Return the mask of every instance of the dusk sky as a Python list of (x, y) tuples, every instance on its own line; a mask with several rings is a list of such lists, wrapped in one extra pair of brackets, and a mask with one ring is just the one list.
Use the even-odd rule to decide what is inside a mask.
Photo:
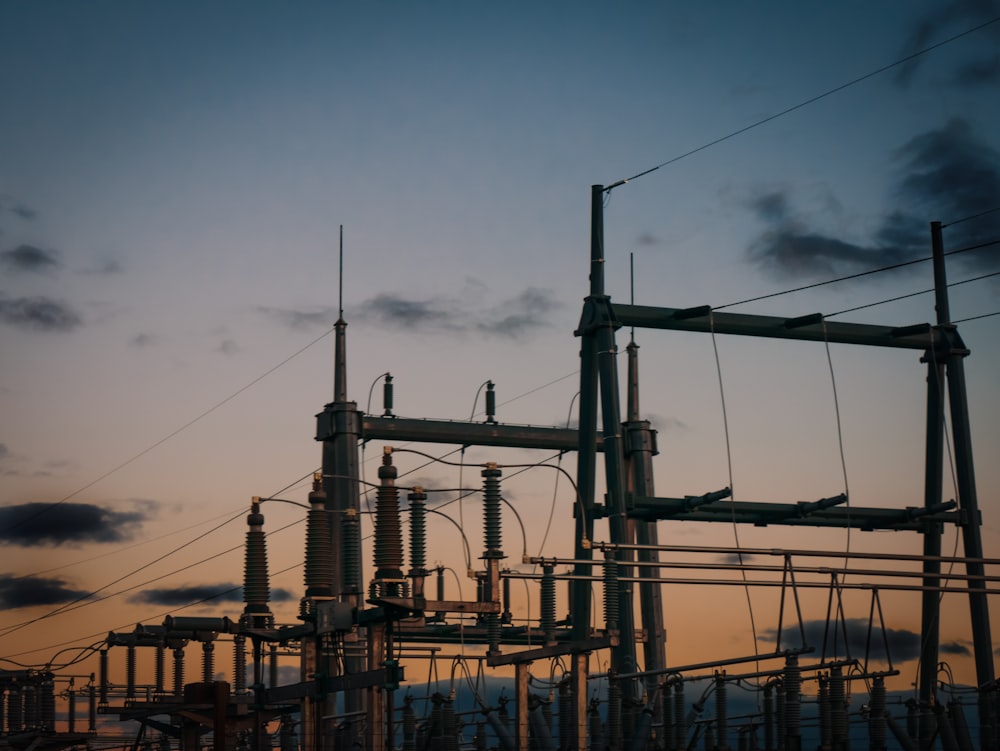
[[(240, 615), (239, 591), (181, 612), (177, 608), (240, 585), (245, 514), (253, 495), (305, 501), (309, 476), (321, 463), (313, 417), (332, 396), (332, 328), (338, 313), (338, 231), (344, 226), (343, 308), (348, 325), (349, 393), (363, 411), (379, 374), (393, 373), (397, 415), (465, 420), (483, 407), (479, 384), (496, 382), (499, 421), (565, 425), (578, 384), (578, 322), (589, 269), (590, 187), (654, 170), (610, 192), (605, 214), (607, 287), (613, 303), (630, 301), (630, 254), (634, 254), (636, 303), (672, 307), (723, 305), (930, 255), (930, 221), (943, 222), (946, 251), (987, 244), (947, 260), (951, 294), (951, 313), (971, 353), (966, 366), (985, 555), (1000, 556), (1000, 315), (1000, 224), (1000, 1), (790, 2), (197, 3), (108, 1), (3, 3), (0, 16), (0, 638), (1, 667), (45, 664), (61, 648), (98, 642), (109, 630), (162, 621), (165, 613)], [(722, 373), (735, 500), (809, 501), (845, 492), (857, 506), (922, 506), (925, 375), (919, 351), (854, 348), (728, 337), (708, 335), (639, 331), (643, 413), (660, 433), (655, 485), (659, 495), (701, 494), (730, 484), (718, 371)], [(726, 309), (771, 315), (832, 314), (932, 288), (930, 263), (920, 264)], [(572, 555), (570, 487), (537, 470), (511, 480), (504, 493), (524, 517), (530, 554)], [(293, 505), (264, 504), (278, 616), (291, 623), (302, 591), (303, 511)], [(743, 546), (920, 551), (919, 537), (895, 533), (794, 532), (776, 527), (739, 530)], [(719, 588), (691, 605), (683, 588), (667, 591), (668, 660), (722, 613), (727, 625), (746, 618), (746, 599)], [(903, 325), (934, 321), (933, 295), (922, 294), (836, 316), (830, 320)], [(401, 484), (480, 485), (479, 469), (435, 466), (400, 452)], [(951, 594), (942, 636), (963, 679), (971, 680), (966, 600)], [(677, 544), (734, 545), (733, 530), (661, 523), (660, 540)], [(463, 574), (462, 545), (444, 522), (432, 528), (434, 556)], [(891, 629), (918, 630), (913, 595), (887, 604)], [(525, 463), (545, 456), (470, 448), (467, 462)], [(776, 593), (753, 600), (760, 632), (777, 625)], [(481, 544), (477, 499), (461, 508), (475, 557)], [(511, 517), (503, 535), (511, 566), (520, 561), (521, 533)], [(373, 480), (382, 446), (369, 445), (365, 472)], [(723, 651), (752, 649), (748, 628)], [(869, 604), (859, 595), (848, 618), (867, 618)], [(1000, 645), (1000, 609), (993, 600), (994, 646)], [(556, 522), (544, 538), (553, 496)], [(379, 385), (370, 411), (382, 413)], [(956, 497), (946, 470), (945, 499)]]

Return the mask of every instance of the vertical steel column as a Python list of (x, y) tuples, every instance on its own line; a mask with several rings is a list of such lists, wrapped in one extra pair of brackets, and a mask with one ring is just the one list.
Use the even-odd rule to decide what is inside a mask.
[(571, 679), (574, 705), (570, 743), (563, 747), (569, 751), (585, 751), (587, 747), (587, 678), (589, 667), (589, 653), (582, 652), (573, 654), (571, 658)]
[(529, 701), (528, 697), (529, 663), (519, 663), (515, 664), (515, 722), (516, 728), (515, 737), (516, 751), (529, 751)]
[[(386, 723), (385, 704), (385, 694), (382, 686), (376, 685), (366, 689), (367, 695), (367, 725), (370, 744), (364, 747), (373, 751), (385, 751), (386, 747), (385, 727)], [(377, 670), (382, 666), (385, 654), (386, 634), (385, 624), (378, 623), (368, 626), (367, 653), (368, 670), (372, 671)]]
[[(631, 340), (627, 346), (628, 360), (626, 464), (628, 468), (629, 489), (633, 494), (655, 496), (653, 477), (652, 456), (656, 454), (655, 433), (648, 422), (640, 419), (639, 399), (638, 346)], [(644, 669), (648, 671), (662, 671), (666, 666), (666, 642), (661, 584), (656, 580), (660, 575), (658, 567), (641, 566), (638, 575), (651, 581), (639, 583), (641, 621), (647, 636), (644, 645)], [(643, 546), (659, 545), (657, 523), (637, 521), (636, 526), (636, 541)], [(658, 562), (659, 555), (656, 550), (640, 549), (637, 558), (644, 563)], [(651, 677), (646, 679), (646, 690), (651, 696), (656, 689), (656, 679)]]
[(992, 749), (996, 741), (992, 719), (992, 706), (992, 698), (981, 692), (991, 690), (995, 675), (988, 605), (980, 528), (981, 522), (978, 504), (972, 450), (972, 441), (964, 369), (964, 357), (968, 354), (955, 328), (950, 324), (941, 224), (934, 221), (931, 225), (936, 302), (939, 316), (949, 322), (944, 328), (952, 343), (946, 356), (946, 370), (960, 508), (964, 516), (962, 529), (970, 605), (970, 618), (973, 637), (977, 682), (980, 689), (980, 724), (981, 744), (984, 749)]
[[(592, 554), (589, 542), (593, 539), (596, 468), (598, 369), (596, 333), (594, 329), (595, 300), (604, 295), (603, 244), (603, 186), (594, 184), (591, 188), (591, 236), (590, 293), (585, 301), (580, 326), (576, 334), (581, 337), (580, 359), (580, 383), (577, 470), (577, 490), (580, 502), (574, 505), (575, 525), (574, 556), (577, 561), (592, 559)], [(577, 578), (573, 583), (572, 612), (573, 639), (578, 640), (588, 638), (590, 633), (591, 601), (591, 586), (589, 581), (592, 571), (592, 564), (576, 563), (574, 572)]]

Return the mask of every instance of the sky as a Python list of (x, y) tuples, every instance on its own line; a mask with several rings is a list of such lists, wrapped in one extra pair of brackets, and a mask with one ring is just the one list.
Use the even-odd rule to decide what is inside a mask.
[[(4, 3), (0, 13), (0, 651), (6, 669), (74, 659), (71, 649), (174, 613), (239, 615), (244, 516), (254, 495), (304, 502), (320, 456), (313, 417), (332, 398), (332, 327), (340, 307), (339, 232), (343, 225), (342, 306), (348, 326), (348, 394), (364, 410), (381, 414), (380, 374), (393, 373), (397, 415), (482, 420), (481, 383), (496, 382), (499, 421), (560, 426), (572, 421), (580, 345), (573, 335), (588, 288), (590, 186), (642, 175), (610, 191), (605, 209), (607, 291), (615, 301), (671, 307), (720, 306), (930, 255), (929, 222), (942, 221), (946, 251), (986, 245), (950, 258), (951, 308), (971, 356), (965, 361), (986, 556), (999, 554), (1000, 316), (999, 260), (1000, 118), (1000, 5), (994, 0), (809, 3), (297, 3), (105, 2)], [(732, 484), (735, 500), (799, 501), (848, 493), (856, 506), (922, 506), (925, 372), (919, 353), (639, 330), (643, 414), (658, 431), (657, 493), (693, 496)], [(667, 589), (668, 661), (719, 645), (738, 655), (754, 650), (746, 598), (736, 588)], [(507, 554), (572, 555), (570, 484), (538, 469), (511, 478), (504, 495), (522, 514), (526, 534), (507, 516)], [(932, 288), (930, 264), (920, 264), (741, 305), (732, 311), (787, 316), (832, 314)], [(275, 612), (292, 623), (302, 588), (303, 511), (292, 504), (265, 503)], [(773, 527), (737, 531), (744, 547), (920, 551), (919, 538), (901, 533), (802, 532)], [(932, 295), (927, 293), (835, 316), (832, 320), (901, 325), (935, 321)], [(457, 470), (399, 450), (396, 462), (406, 481), (438, 488), (480, 485), (477, 466)], [(941, 637), (959, 680), (972, 681), (966, 601), (948, 594)], [(885, 594), (888, 626), (900, 638), (903, 686), (913, 682), (914, 595)], [(734, 546), (734, 529), (660, 523), (661, 540), (676, 544)], [(443, 521), (431, 529), (434, 556), (464, 579), (462, 544)], [(777, 591), (762, 591), (750, 604), (760, 641), (777, 623)], [(470, 499), (444, 510), (461, 522), (478, 557), (479, 505)], [(466, 462), (535, 463), (546, 456), (471, 448)], [(867, 619), (870, 595), (849, 593), (846, 618)], [(366, 477), (373, 478), (382, 448), (366, 446)], [(805, 597), (822, 615), (826, 594)], [(81, 652), (79, 673), (97, 669)]]

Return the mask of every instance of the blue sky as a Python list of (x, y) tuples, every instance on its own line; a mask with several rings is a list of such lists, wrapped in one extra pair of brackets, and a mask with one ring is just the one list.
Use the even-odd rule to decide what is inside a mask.
[[(7, 546), (0, 577), (55, 577), (66, 592), (85, 593), (188, 539), (177, 530), (239, 512), (253, 495), (306, 494), (298, 480), (319, 465), (312, 416), (330, 399), (331, 339), (320, 341), (195, 424), (156, 444), (328, 331), (337, 314), (337, 227), (345, 225), (344, 306), (349, 329), (351, 396), (365, 409), (369, 385), (385, 370), (395, 375), (398, 414), (467, 419), (480, 382), (496, 380), (502, 422), (564, 422), (576, 384), (578, 344), (572, 336), (587, 289), (590, 187), (635, 175), (998, 17), (1000, 6), (990, 2), (548, 3), (73, 3), (6, 4), (0, 12), (0, 364), (0, 505), (78, 503), (103, 531), (54, 539), (48, 526)], [(993, 24), (613, 190), (606, 211), (608, 289), (614, 300), (629, 300), (629, 253), (635, 255), (635, 301), (673, 307), (719, 305), (929, 254), (929, 221), (949, 223), (1000, 206), (1000, 23)], [(919, 505), (922, 501), (923, 368), (915, 355), (824, 346), (718, 340), (738, 498), (809, 501), (844, 489), (829, 364), (834, 365), (852, 500), (860, 505)], [(729, 483), (714, 350), (707, 337), (640, 331), (644, 411), (661, 432), (656, 485), (662, 494), (702, 493)], [(1000, 472), (991, 460), (1000, 445), (998, 320), (969, 321), (960, 329), (973, 354), (967, 364), (987, 553), (999, 550), (1000, 526), (991, 519)], [(827, 314), (931, 287), (930, 268), (922, 266), (737, 307), (738, 311), (782, 315)], [(526, 514), (531, 548), (539, 546), (553, 488), (547, 474), (510, 488)], [(933, 300), (927, 294), (840, 318), (900, 325), (933, 320)], [(80, 636), (150, 617), (148, 602), (127, 604), (123, 595), (99, 613), (80, 609)], [(995, 278), (952, 288), (954, 319), (1000, 311)], [(948, 249), (998, 239), (1000, 213), (947, 228)], [(157, 587), (239, 582), (239, 554), (224, 567), (173, 574)], [(952, 282), (1000, 270), (993, 247), (948, 261)], [(303, 548), (293, 526), (273, 568), (292, 566)], [(19, 622), (45, 611), (8, 595), (6, 616)], [(240, 543), (239, 521), (204, 543), (209, 551)], [(731, 532), (683, 530), (678, 536), (731, 544)], [(194, 546), (162, 564), (164, 575), (198, 559)], [(55, 617), (40, 633), (51, 644), (69, 636)], [(779, 545), (780, 532), (750, 532), (746, 544)], [(266, 509), (275, 526), (295, 520), (294, 507)], [(3, 638), (3, 655), (26, 648), (20, 632)], [(450, 538), (441, 558), (458, 566), (460, 546)], [(426, 470), (425, 481), (455, 484), (442, 470)], [(293, 570), (277, 583), (296, 593), (300, 574)], [(568, 554), (572, 542), (560, 534), (550, 549)]]

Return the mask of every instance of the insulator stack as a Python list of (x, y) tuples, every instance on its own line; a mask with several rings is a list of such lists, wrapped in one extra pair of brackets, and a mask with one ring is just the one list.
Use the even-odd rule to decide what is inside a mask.
[(101, 649), (99, 656), (100, 695), (100, 705), (105, 706), (108, 704), (108, 649)]
[(885, 718), (886, 708), (886, 690), (883, 676), (874, 676), (870, 694), (868, 723), (869, 727), (869, 751), (885, 751), (887, 744), (886, 722)]
[(704, 727), (704, 739), (703, 739), (705, 751), (715, 751), (715, 740), (713, 728), (712, 724), (706, 724)]
[(430, 716), (428, 734), (431, 740), (431, 747), (436, 748), (442, 748), (443, 742), (442, 706), (445, 699), (440, 693), (436, 693), (431, 697), (432, 703), (432, 707)]
[(663, 748), (667, 751), (673, 751), (674, 747), (673, 708), (673, 683), (670, 679), (662, 683), (660, 689), (661, 711), (663, 724), (662, 728)]
[[(69, 689), (67, 693), (67, 729), (70, 734), (76, 732), (76, 704), (77, 694), (75, 690)], [(0, 729), (2, 729), (2, 718), (0, 718)], [(3, 696), (0, 696), (1, 701)]]
[(849, 735), (848, 704), (846, 696), (846, 684), (841, 665), (831, 667), (830, 685), (831, 723), (833, 747), (839, 751), (846, 749)]
[(558, 703), (558, 722), (559, 748), (569, 748), (570, 740), (573, 725), (574, 703), (571, 681), (563, 678), (558, 685), (557, 699)]
[(728, 685), (725, 678), (725, 671), (715, 673), (715, 694), (716, 716), (717, 740), (717, 748), (721, 751), (728, 749)]
[(165, 694), (165, 654), (166, 648), (162, 640), (155, 646), (155, 695), (160, 696)]
[(383, 385), (383, 407), (384, 409), (383, 416), (389, 417), (393, 416), (393, 411), (392, 413), (394, 398), (393, 389), (393, 378), (390, 373), (386, 373)]
[[(96, 733), (97, 717), (97, 692), (95, 684), (91, 683), (88, 690), (88, 732), (92, 733)], [(93, 680), (93, 675), (90, 679)]]
[(775, 734), (774, 730), (775, 718), (774, 695), (774, 685), (772, 681), (768, 681), (764, 686), (763, 691), (763, 707), (764, 739), (764, 747), (766, 751), (773, 751), (775, 748)]
[(546, 730), (549, 736), (551, 736), (551, 730), (553, 723), (553, 712), (554, 694), (550, 690), (547, 701), (543, 701), (541, 705), (541, 710)]
[(687, 746), (687, 727), (685, 706), (684, 685), (683, 681), (676, 681), (674, 693), (674, 731), (673, 745), (676, 751), (684, 751)]
[(380, 484), (377, 490), (374, 528), (374, 552), (375, 574), (373, 584), (374, 596), (398, 597), (402, 595), (403, 572), (403, 548), (399, 504), (399, 492), (395, 484), (398, 469), (392, 464), (392, 448), (387, 446), (384, 450), (383, 462), (378, 471)]
[(403, 740), (402, 751), (416, 751), (416, 715), (412, 705), (413, 701), (411, 697), (407, 696), (404, 701), (402, 713), (403, 731)]
[(483, 494), (484, 522), (484, 544), (486, 552), (494, 554), (501, 551), (502, 545), (502, 535), (500, 477), (502, 472), (497, 468), (495, 463), (489, 463), (482, 473), (484, 479)]
[(278, 652), (277, 645), (271, 644), (269, 648), (269, 673), (268, 677), (269, 681), (268, 686), (270, 688), (274, 688), (278, 686), (279, 679), (278, 676)]
[(202, 657), (202, 682), (209, 683), (213, 681), (214, 673), (214, 643), (210, 641), (206, 641), (202, 643), (203, 654)]
[(361, 574), (361, 541), (360, 522), (357, 509), (348, 508), (343, 511), (341, 530), (343, 581), (343, 594), (356, 594), (359, 590)]
[(53, 731), (55, 726), (55, 706), (54, 683), (53, 679), (51, 675), (47, 675), (42, 681), (40, 687), (40, 726), (43, 731)]
[(620, 683), (616, 678), (612, 678), (609, 683), (608, 694), (607, 725), (607, 741), (609, 748), (618, 749), (622, 747), (622, 691)]
[(801, 751), (801, 670), (798, 664), (797, 656), (789, 655), (786, 659), (784, 675), (784, 702), (786, 747), (788, 751)]
[(446, 700), (443, 705), (441, 710), (442, 734), (443, 732), (442, 744), (437, 747), (444, 751), (458, 751), (459, 747), (459, 730), (453, 700)]
[(135, 699), (136, 691), (136, 662), (137, 660), (135, 644), (128, 644), (126, 655), (126, 702), (130, 702)]
[(819, 676), (818, 685), (819, 721), (820, 737), (820, 750), (827, 751), (832, 748), (832, 740), (833, 736), (832, 727), (832, 708), (830, 698), (830, 684), (829, 677), (825, 674)]
[(780, 680), (776, 683), (775, 706), (775, 715), (777, 719), (777, 743), (776, 748), (780, 751), (785, 751), (786, 745), (786, 734), (785, 697), (784, 684)]
[(605, 747), (603, 741), (603, 732), (598, 702), (595, 698), (590, 703), (588, 711), (588, 723), (590, 740), (592, 749), (602, 749)]
[(331, 598), (333, 594), (331, 585), (333, 569), (332, 554), (330, 542), (330, 525), (325, 507), (326, 495), (323, 486), (321, 473), (314, 473), (313, 488), (309, 495), (310, 509), (307, 515), (307, 535), (304, 572), (305, 598)]
[(413, 597), (424, 596), (424, 580), (427, 575), (426, 550), (426, 503), (427, 495), (421, 487), (416, 487), (408, 495), (410, 518), (410, 532), (409, 539), (411, 568), (409, 574), (413, 583)]
[(39, 724), (38, 699), (37, 690), (36, 686), (30, 684), (24, 686), (22, 690), (24, 723), (27, 729), (37, 729)]
[(477, 725), (476, 733), (474, 737), (474, 747), (476, 751), (488, 751), (488, 741), (485, 722), (479, 721)]
[(19, 732), (24, 729), (22, 697), (22, 692), (21, 687), (16, 685), (11, 688), (8, 698), (8, 728), (11, 733)]
[(246, 671), (246, 637), (241, 634), (234, 635), (234, 688), (237, 693), (245, 693), (247, 688)]
[[(260, 499), (254, 498), (251, 507), (251, 512), (247, 517), (248, 531), (246, 536), (243, 599), (245, 604), (244, 615), (254, 618), (267, 618), (272, 615), (269, 606), (270, 594), (266, 539), (263, 529), (264, 518), (260, 511)], [(255, 623), (251, 625), (259, 626), (264, 624)]]
[[(962, 704), (959, 701), (953, 700), (948, 702), (948, 712), (953, 725), (961, 749), (969, 749), (973, 748), (970, 730), (967, 721)], [(882, 691), (884, 696), (884, 681), (883, 679)]]
[(495, 416), (496, 412), (496, 399), (495, 386), (492, 381), (488, 381), (486, 387), (486, 392), (485, 396), (486, 408), (485, 410), (486, 414), (486, 423), (495, 424), (496, 422)]
[(0, 735), (4, 732), (6, 727), (5, 722), (6, 724), (6, 686), (0, 683)]
[(184, 676), (184, 652), (183, 647), (176, 647), (173, 651), (173, 693), (175, 697), (179, 699), (183, 696)]
[(617, 630), (619, 619), (619, 592), (618, 565), (611, 552), (606, 550), (603, 564), (604, 600), (604, 611), (607, 631)]
[(541, 609), (540, 624), (546, 644), (555, 644), (556, 604), (556, 582), (553, 564), (544, 564), (541, 582)]
[[(487, 568), (486, 575), (483, 581), (484, 589), (480, 600), (485, 601), (500, 601), (500, 561), (504, 556), (502, 549), (502, 531), (500, 477), (502, 473), (495, 463), (490, 462), (482, 471), (483, 483), (483, 520), (485, 550), (483, 555)], [(500, 613), (486, 613), (485, 618), (489, 647), (487, 652), (494, 653), (499, 652), (502, 631)]]

